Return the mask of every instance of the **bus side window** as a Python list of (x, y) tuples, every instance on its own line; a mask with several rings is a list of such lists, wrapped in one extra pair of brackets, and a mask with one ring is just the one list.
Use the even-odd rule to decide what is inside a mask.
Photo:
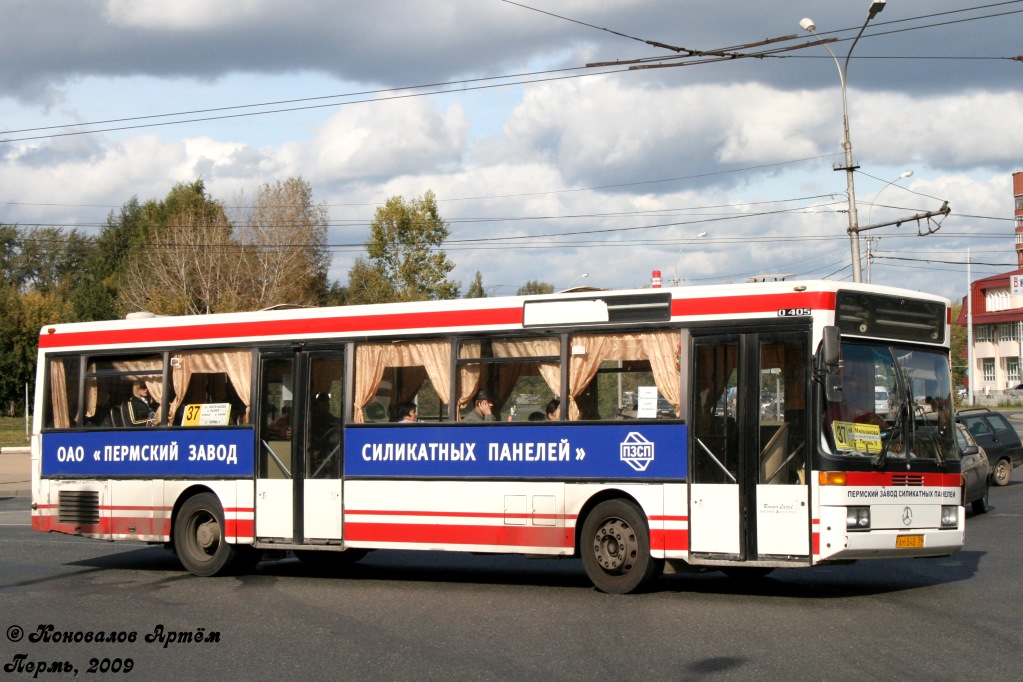
[[(560, 337), (524, 337), (520, 338), (466, 339), (459, 342), (458, 403), (460, 414), (464, 416), (474, 409), (473, 398), (479, 390), (486, 390), (491, 396), (493, 413), (498, 421), (546, 421), (546, 407), (553, 400), (557, 400), (560, 393), (561, 376), (560, 353)], [(543, 419), (530, 416), (538, 412), (543, 415)]]
[(607, 334), (575, 334), (571, 338), (572, 353), (570, 363), (569, 389), (571, 393), (570, 420), (647, 419), (651, 418), (676, 419), (680, 417), (681, 391), (681, 372), (679, 364), (681, 334), (678, 330)]
[(359, 423), (374, 423), (395, 422), (397, 406), (405, 402), (414, 402), (419, 406), (420, 421), (447, 421), (447, 404), (450, 399), (450, 341), (444, 339), (393, 343), (364, 343), (356, 346), (355, 359), (354, 422)]

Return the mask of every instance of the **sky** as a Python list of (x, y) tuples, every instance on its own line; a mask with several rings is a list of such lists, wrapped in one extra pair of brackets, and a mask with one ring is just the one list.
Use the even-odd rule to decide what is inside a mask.
[[(391, 196), (417, 197), (432, 189), (451, 232), (445, 248), (464, 293), (478, 271), (488, 295), (510, 295), (529, 280), (610, 288), (648, 287), (653, 269), (687, 286), (739, 282), (764, 274), (791, 274), (793, 279), (852, 280), (843, 140), (841, 73), (845, 77), (859, 226), (895, 221), (950, 206), (950, 215), (862, 232), (863, 280), (960, 298), (966, 293), (969, 272), (974, 279), (1015, 269), (1012, 173), (1023, 170), (1023, 56), (1023, 1), (889, 0), (855, 42), (871, 0), (812, 1), (660, 0), (349, 0), (343, 3), (324, 0), (3, 0), (0, 11), (0, 223), (67, 227), (93, 233), (127, 200), (163, 199), (174, 184), (202, 177), (211, 196), (237, 207), (263, 183), (302, 176), (330, 212), (331, 278), (342, 281), (364, 248), (375, 209)], [(817, 37), (799, 28), (803, 17), (814, 19)]]

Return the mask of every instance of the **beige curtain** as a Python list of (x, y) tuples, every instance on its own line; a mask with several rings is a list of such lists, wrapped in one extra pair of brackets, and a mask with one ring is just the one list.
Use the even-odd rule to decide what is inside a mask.
[(50, 360), (50, 387), (53, 418), (53, 427), (63, 429), (70, 428), (70, 420), (65, 367), (63, 360)]
[[(457, 408), (459, 414), (469, 405), (476, 392), (481, 388), (482, 366), (476, 363), (459, 365), (459, 386)], [(459, 358), (479, 358), (481, 351), (481, 343), (477, 340), (460, 343)]]
[[(412, 342), (399, 345), (399, 355), (402, 367), (414, 367), (421, 366), (425, 371), (438, 395), (444, 403), (448, 403), (451, 394), (450, 385), (450, 342), (446, 340), (426, 341)], [(416, 388), (416, 393), (423, 382), (421, 378)]]
[[(524, 358), (537, 357), (560, 357), (560, 338), (534, 338), (530, 339), (504, 340), (493, 344), (494, 357), (520, 357)], [(540, 375), (545, 381), (556, 397), (560, 397), (561, 370), (559, 361), (546, 361), (537, 363), (527, 363), (538, 365)]]
[(353, 421), (360, 424), (365, 422), (364, 408), (372, 401), (376, 394), (382, 378), (387, 358), (390, 353), (390, 344), (361, 344), (356, 348), (354, 394), (353, 398), (354, 408)]
[(386, 368), (398, 368), (402, 373), (401, 394), (395, 396), (398, 402), (412, 400), (428, 376), (442, 402), (447, 403), (450, 398), (450, 342), (446, 340), (394, 343), (373, 343), (361, 344), (356, 348), (355, 365), (354, 413), (353, 418), (356, 423), (365, 423), (364, 409), (376, 396)]
[(570, 341), (573, 347), (582, 346), (586, 351), (580, 355), (572, 355), (570, 359), (569, 387), (571, 403), (569, 407), (570, 419), (579, 419), (579, 409), (575, 400), (591, 382), (604, 361), (649, 361), (657, 389), (675, 409), (676, 415), (680, 414), (681, 376), (677, 362), (680, 336), (678, 331), (662, 331), (619, 334), (575, 334)]
[(211, 374), (222, 373), (227, 375), (235, 391), (246, 407), (241, 423), (248, 423), (250, 411), (252, 352), (248, 350), (236, 351), (208, 351), (186, 352), (175, 355), (176, 362), (172, 374), (175, 397), (169, 409), (168, 422), (172, 423), (179, 407), (186, 396), (192, 374)]

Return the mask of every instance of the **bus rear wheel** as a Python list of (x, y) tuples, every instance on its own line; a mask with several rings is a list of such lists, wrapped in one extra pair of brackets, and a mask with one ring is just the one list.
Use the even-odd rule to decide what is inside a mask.
[(637, 590), (658, 575), (663, 568), (663, 562), (652, 557), (650, 553), (649, 533), (644, 515), (636, 505), (626, 500), (616, 499), (600, 503), (588, 514), (583, 525), (580, 543), (581, 558), (588, 577), (599, 590), (613, 594), (624, 594)]
[(210, 493), (199, 493), (185, 501), (178, 513), (174, 529), (174, 546), (179, 559), (186, 570), (197, 576), (207, 577), (225, 574), (231, 567), (236, 557), (235, 548), (224, 539), (224, 513), (216, 496)]

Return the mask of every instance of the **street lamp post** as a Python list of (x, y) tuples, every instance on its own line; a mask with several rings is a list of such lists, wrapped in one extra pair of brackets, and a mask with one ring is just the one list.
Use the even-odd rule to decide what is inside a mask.
[(567, 288), (565, 289), (567, 290), (571, 289), (574, 284), (581, 279), (587, 278), (588, 277), (588, 273), (583, 273), (571, 281)]
[(674, 274), (673, 285), (675, 286), (679, 285), (680, 281), (678, 274), (678, 264), (681, 253), (692, 241), (705, 237), (709, 233), (706, 231), (702, 231), (695, 237), (688, 240), (682, 245), (677, 254), (674, 269)]
[(849, 59), (860, 37), (871, 19), (884, 9), (886, 0), (873, 0), (868, 11), (868, 16), (856, 37), (845, 58), (844, 64), (840, 63), (831, 48), (819, 38), (816, 32), (815, 22), (809, 18), (805, 18), (800, 21), (800, 27), (811, 33), (829, 51), (835, 62), (839, 72), (842, 95), (843, 113), (843, 146), (845, 154), (845, 168), (835, 168), (835, 170), (845, 170), (847, 175), (847, 186), (849, 225), (848, 232), (850, 240), (853, 276), (854, 282), (862, 282), (858, 230), (858, 217), (855, 203), (854, 170), (859, 167), (854, 165), (848, 115), (846, 80)]
[[(900, 180), (913, 176), (913, 170), (906, 170), (897, 177), (883, 186), (874, 196), (868, 208), (868, 218), (867, 222), (869, 226), (871, 223), (872, 208), (883, 191)], [(866, 279), (867, 283), (871, 283), (871, 263), (872, 259), (871, 248), (872, 237), (867, 237), (867, 270)]]

